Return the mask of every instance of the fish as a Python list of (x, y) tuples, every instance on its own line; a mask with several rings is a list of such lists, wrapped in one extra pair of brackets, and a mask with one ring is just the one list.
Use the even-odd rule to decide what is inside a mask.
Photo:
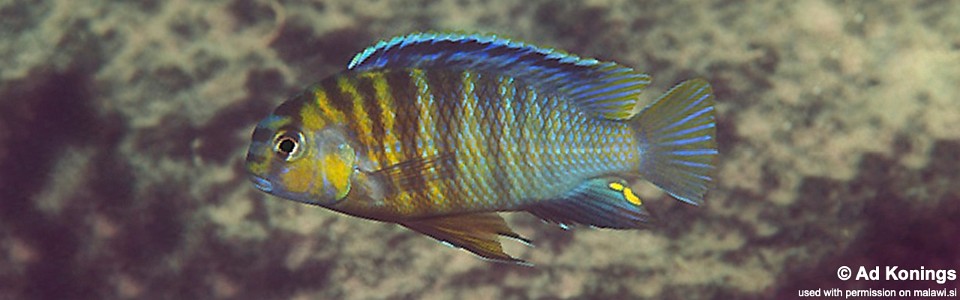
[(648, 181), (678, 200), (698, 207), (712, 184), (718, 158), (713, 90), (705, 79), (692, 79), (679, 83), (653, 101), (641, 102), (639, 95), (653, 79), (649, 75), (617, 63), (582, 57), (556, 49), (534, 45), (493, 34), (420, 32), (381, 41), (356, 54), (344, 70), (318, 81), (281, 104), (254, 128), (244, 167), (256, 189), (277, 197), (322, 207), (347, 215), (399, 225), (492, 261), (530, 264), (503, 251), (500, 236), (532, 245), (532, 241), (516, 233), (503, 219), (500, 213), (525, 212), (562, 227), (582, 226), (617, 229), (645, 229), (654, 224), (654, 216), (630, 186), (641, 180)]

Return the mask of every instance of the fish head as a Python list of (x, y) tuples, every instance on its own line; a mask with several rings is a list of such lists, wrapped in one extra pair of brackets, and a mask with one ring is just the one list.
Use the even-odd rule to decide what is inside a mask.
[(264, 192), (286, 199), (316, 205), (331, 205), (345, 198), (349, 191), (357, 169), (356, 154), (343, 131), (336, 126), (317, 126), (317, 122), (306, 122), (312, 124), (305, 124), (294, 117), (284, 116), (276, 112), (260, 122), (254, 132), (246, 160), (246, 169), (255, 187)]

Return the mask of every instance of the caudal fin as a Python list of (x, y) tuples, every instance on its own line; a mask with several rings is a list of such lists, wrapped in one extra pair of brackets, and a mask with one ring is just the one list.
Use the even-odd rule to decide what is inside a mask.
[(700, 79), (693, 79), (675, 86), (637, 116), (634, 124), (638, 127), (637, 135), (641, 149), (641, 158), (640, 173), (648, 180), (678, 199), (691, 204), (697, 205), (701, 204), (710, 184), (718, 155), (712, 89), (707, 81)]

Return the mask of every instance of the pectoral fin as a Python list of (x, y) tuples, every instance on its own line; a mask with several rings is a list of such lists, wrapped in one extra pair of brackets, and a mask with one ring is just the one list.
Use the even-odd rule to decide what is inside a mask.
[(406, 191), (414, 191), (425, 188), (427, 182), (442, 180), (453, 177), (456, 167), (456, 163), (453, 155), (446, 153), (442, 153), (437, 155), (415, 159), (407, 160), (394, 165), (387, 166), (372, 172), (369, 175), (380, 179), (387, 185), (388, 190), (393, 192)]
[(497, 236), (504, 236), (516, 239), (527, 244), (531, 242), (512, 230), (497, 213), (478, 213), (476, 214), (468, 214), (428, 218), (402, 222), (400, 224), (408, 228), (454, 246), (465, 249), (483, 258), (491, 260), (523, 264), (527, 264), (525, 261), (512, 257), (504, 252)]

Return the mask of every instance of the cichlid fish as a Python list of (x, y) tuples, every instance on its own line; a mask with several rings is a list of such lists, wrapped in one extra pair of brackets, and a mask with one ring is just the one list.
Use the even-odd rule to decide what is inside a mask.
[(652, 78), (628, 67), (488, 35), (445, 33), (418, 33), (382, 41), (356, 55), (345, 70), (311, 86), (278, 107), (255, 127), (245, 166), (256, 188), (279, 197), (316, 205), (357, 217), (395, 223), (491, 260), (525, 263), (503, 252), (498, 235), (530, 243), (506, 224), (497, 212), (524, 211), (561, 226), (580, 225), (620, 229), (645, 228), (653, 218), (629, 185), (638, 178), (648, 180), (682, 202), (701, 205), (718, 158), (712, 89), (706, 81), (697, 78), (678, 84), (650, 105), (639, 105), (638, 96)]

